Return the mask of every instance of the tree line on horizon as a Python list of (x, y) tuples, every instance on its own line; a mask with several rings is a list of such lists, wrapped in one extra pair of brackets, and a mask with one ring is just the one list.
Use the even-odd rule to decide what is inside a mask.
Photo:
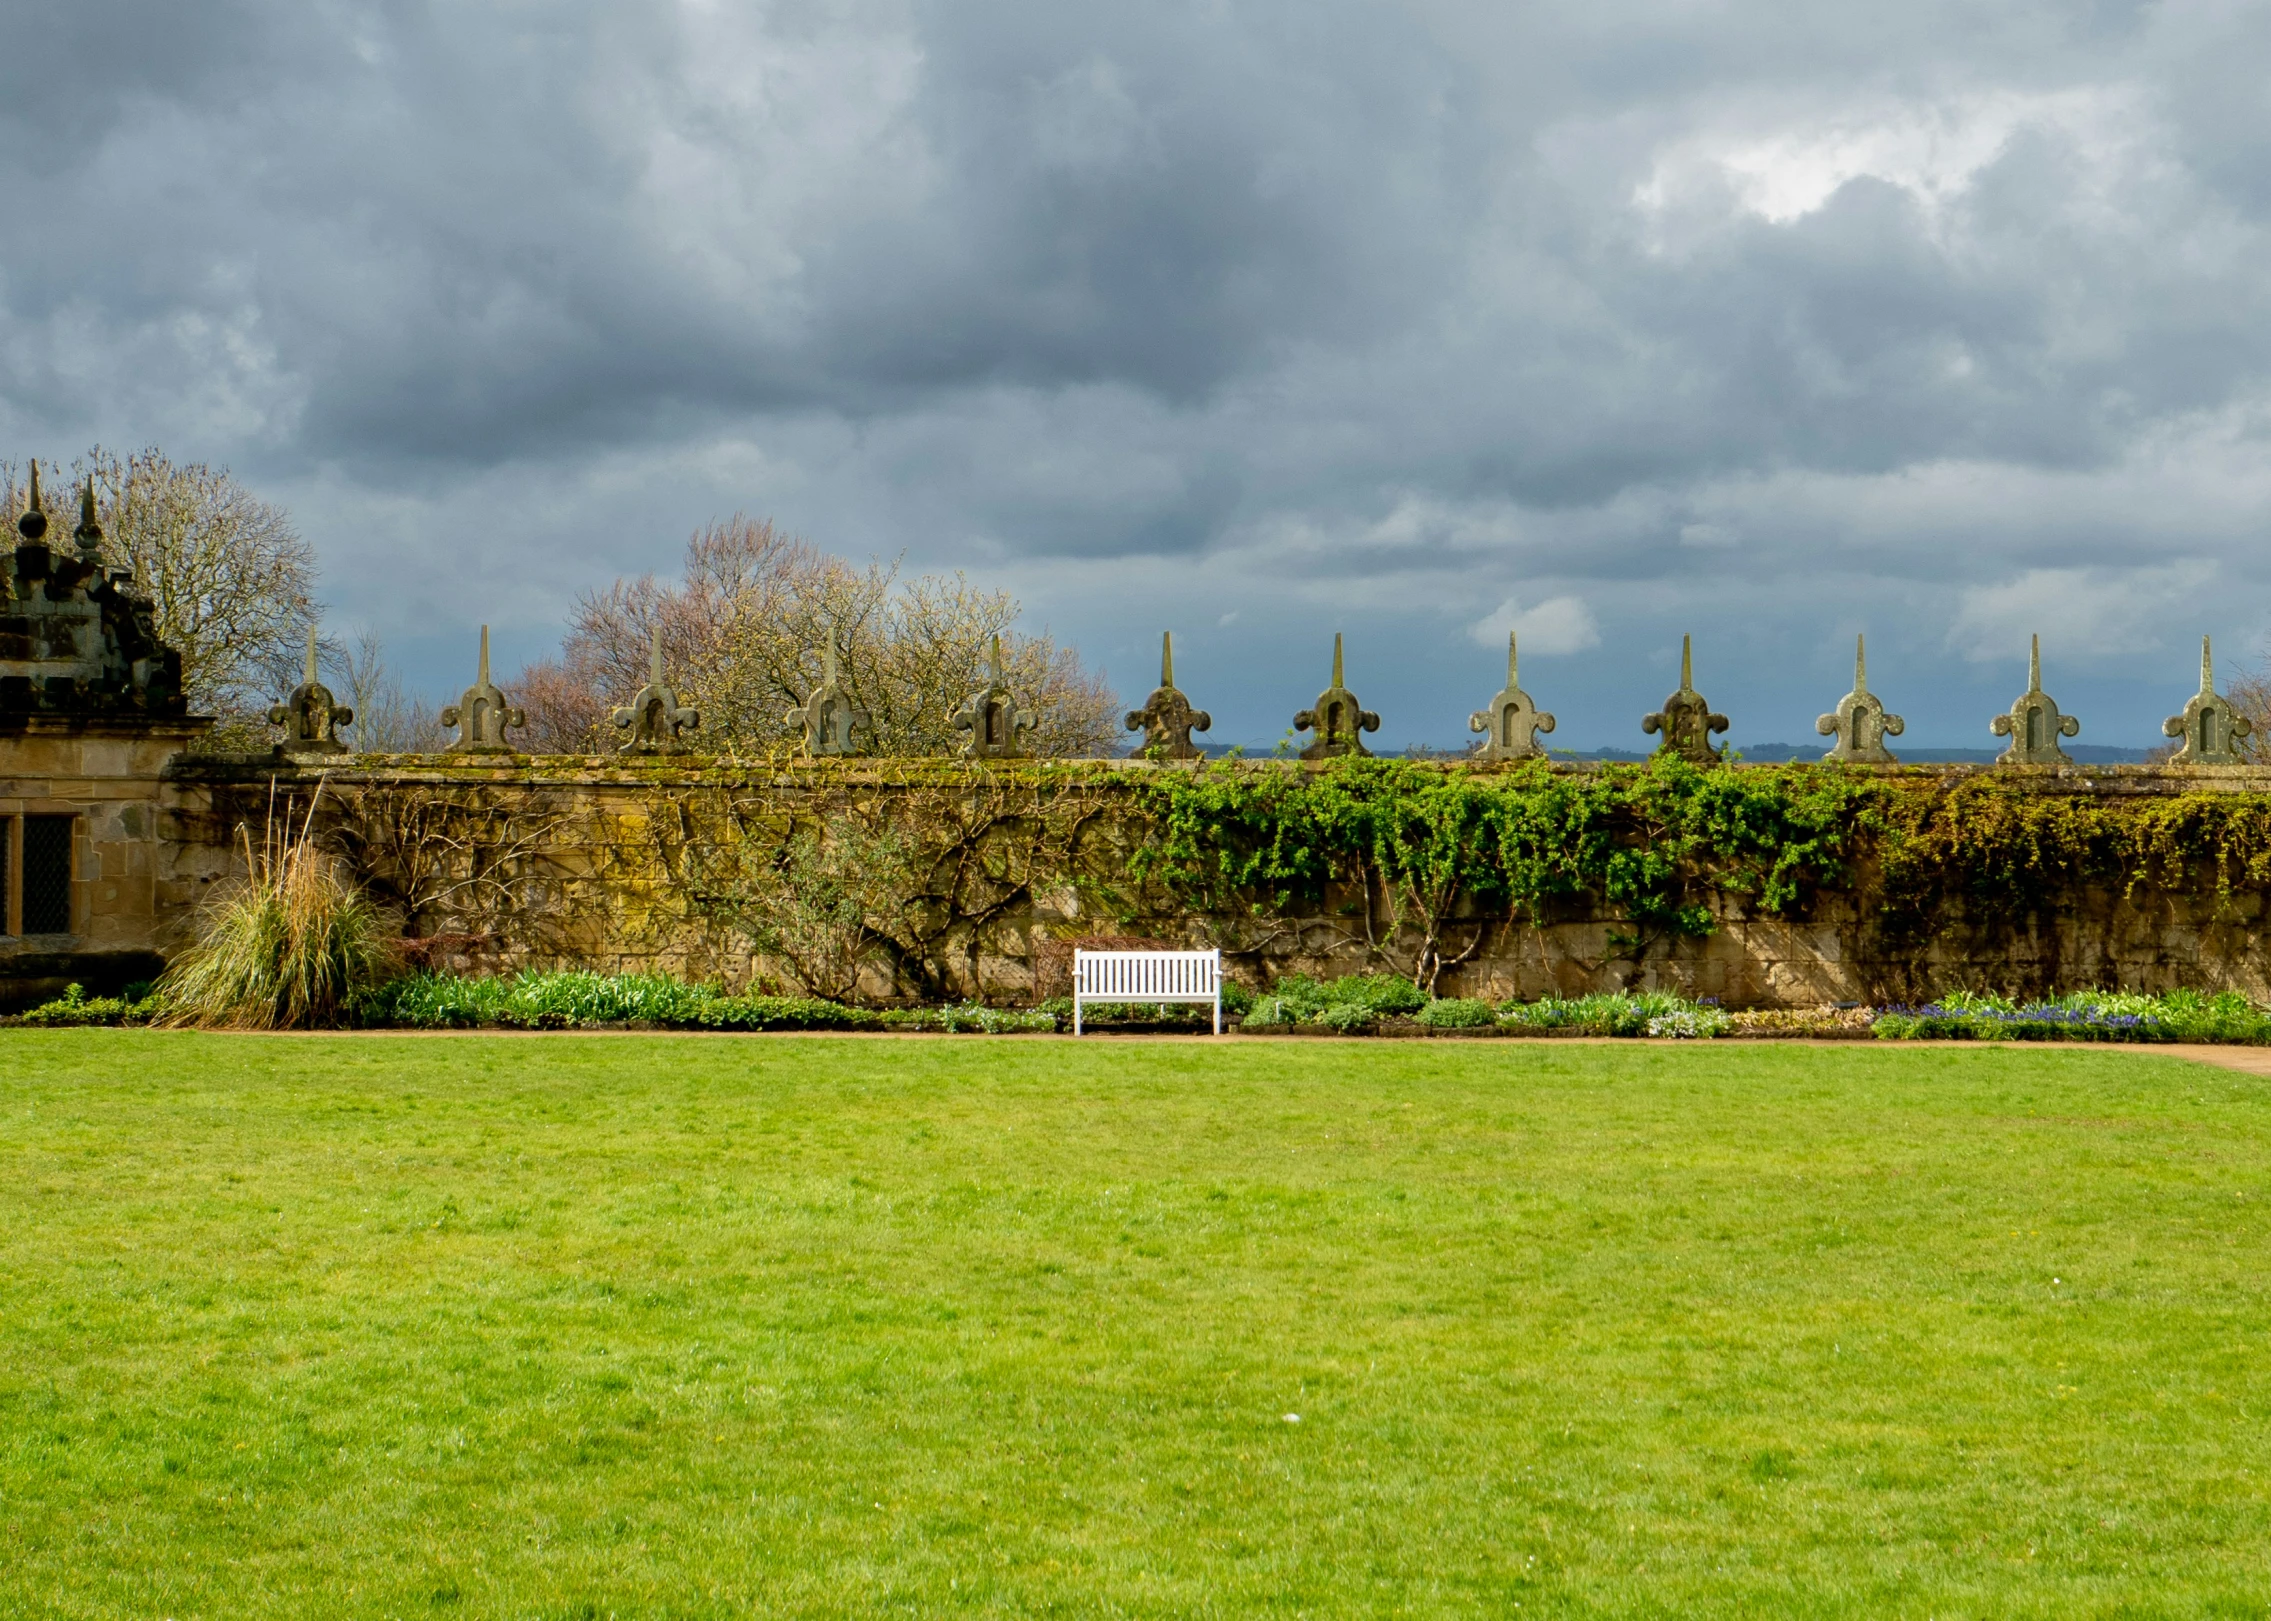
[[(695, 748), (760, 756), (795, 745), (795, 729), (783, 718), (820, 683), (832, 639), (841, 683), (871, 716), (873, 752), (901, 756), (944, 755), (960, 748), (951, 716), (986, 677), (995, 637), (1009, 681), (1038, 722), (1028, 744), (1044, 757), (1100, 755), (1118, 747), (1119, 701), (1102, 675), (1048, 635), (1018, 632), (1020, 605), (1010, 593), (982, 588), (960, 573), (905, 576), (898, 562), (858, 565), (740, 513), (693, 532), (679, 580), (627, 576), (579, 598), (557, 655), (528, 664), (507, 686), (529, 719), (513, 741), (537, 753), (602, 753), (618, 746), (611, 715), (647, 683), (653, 641), (659, 635), (669, 684), (703, 716)], [(226, 752), (261, 751), (269, 741), (266, 710), (300, 681), (308, 632), (321, 624), (316, 554), (281, 507), (258, 498), (222, 468), (173, 461), (154, 446), (121, 456), (97, 444), (67, 469), (41, 463), (42, 501), (51, 519), (50, 544), (70, 544), (82, 490), (91, 479), (107, 558), (133, 567), (138, 588), (153, 600), (158, 634), (182, 653), (184, 688), (193, 712), (216, 717), (210, 748)], [(437, 706), (407, 691), (373, 633), (320, 642), (319, 662), (355, 715), (351, 736), (367, 752), (419, 752), (446, 744)], [(0, 461), (0, 501), (12, 522), (29, 504), (28, 467)]]

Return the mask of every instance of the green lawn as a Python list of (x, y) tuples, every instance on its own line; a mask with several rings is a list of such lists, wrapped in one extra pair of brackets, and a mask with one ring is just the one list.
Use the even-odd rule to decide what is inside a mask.
[(229, 1038), (107, 1031), (0, 1035), (0, 1614), (134, 1617), (1457, 1614), (2250, 1615), (2271, 1613), (2271, 1082), (2118, 1050), (1449, 1043), (500, 1037)]

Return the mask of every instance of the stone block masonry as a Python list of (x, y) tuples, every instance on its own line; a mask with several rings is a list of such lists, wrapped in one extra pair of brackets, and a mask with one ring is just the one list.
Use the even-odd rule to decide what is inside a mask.
[[(1148, 774), (1192, 768), (1146, 761), (979, 764), (854, 759), (758, 769), (689, 757), (357, 756), (327, 766), (165, 754), (162, 742), (99, 755), (92, 740), (42, 756), (71, 774), (13, 783), (23, 804), (78, 806), (85, 816), (81, 912), (89, 931), (64, 952), (165, 954), (183, 938), (198, 899), (238, 867), (244, 829), (258, 839), (271, 816), (305, 819), (372, 894), (450, 961), (491, 969), (565, 965), (784, 986), (879, 1002), (975, 996), (1007, 1003), (1033, 999), (1066, 942), (1101, 936), (1223, 948), (1231, 975), (1257, 988), (1288, 971), (1328, 975), (1406, 967), (1410, 951), (1352, 884), (1332, 884), (1287, 911), (1185, 912), (1128, 876), (1128, 857), (1148, 836), (1140, 787)], [(1590, 897), (1553, 902), (1537, 924), (1466, 906), (1458, 919), (1475, 949), (1443, 972), (1438, 993), (1504, 997), (1663, 987), (1745, 1008), (1916, 1000), (1948, 988), (2231, 988), (2271, 1001), (2263, 885), (2218, 886), (2206, 871), (2181, 883), (2067, 884), (2014, 912), (1945, 896), (1927, 935), (1903, 934), (1888, 921), (1881, 878), (1866, 859), (1780, 916), (1737, 894), (1707, 893), (1711, 932), (1634, 941), (1629, 921)], [(1883, 767), (1874, 775), (1925, 787), (1981, 780), (2046, 799), (2152, 801), (2202, 793), (2271, 798), (2271, 772), (2245, 767)], [(1244, 773), (1331, 769), (1269, 760), (1231, 767)]]

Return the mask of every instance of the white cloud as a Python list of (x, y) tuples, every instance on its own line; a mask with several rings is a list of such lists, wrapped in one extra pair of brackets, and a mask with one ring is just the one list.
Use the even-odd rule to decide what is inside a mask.
[(2038, 131), (2074, 151), (2091, 170), (2109, 169), (2139, 142), (2144, 123), (2135, 95), (2123, 86), (2087, 85), (2046, 93), (1999, 90), (1934, 101), (1876, 99), (1829, 114), (1794, 118), (1779, 128), (1738, 125), (1694, 133), (1661, 147), (1631, 199), (1644, 213), (1659, 216), (1716, 201), (1775, 224), (1788, 224), (1820, 209), (1840, 188), (1857, 179), (1872, 178), (1908, 192), (1933, 216), (1961, 197), (2022, 131)]
[(1545, 655), (1574, 653), (1597, 646), (1601, 638), (1593, 612), (1580, 596), (1564, 595), (1546, 599), (1525, 610), (1518, 598), (1510, 597), (1469, 627), (1469, 635), (1480, 644), (1493, 647), (1501, 646), (1511, 630), (1524, 651)]
[(2218, 570), (2205, 561), (2189, 560), (2148, 568), (2038, 568), (1966, 594), (1947, 637), (1949, 647), (1974, 663), (2023, 657), (2031, 635), (2043, 633), (2057, 650), (2078, 660), (2154, 646), (2175, 618), (2222, 612), (2222, 606), (2203, 599)]

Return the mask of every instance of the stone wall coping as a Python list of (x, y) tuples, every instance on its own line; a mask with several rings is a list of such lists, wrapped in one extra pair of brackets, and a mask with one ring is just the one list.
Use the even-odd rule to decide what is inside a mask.
[[(469, 758), (463, 754), (430, 753), (391, 755), (347, 754), (310, 762), (261, 756), (176, 755), (163, 770), (166, 780), (214, 784), (278, 781), (314, 787), (320, 780), (351, 787), (405, 781), (436, 784), (590, 787), (746, 786), (851, 783), (879, 786), (1076, 778), (1112, 779), (1199, 769), (1206, 764), (1253, 772), (1322, 772), (1333, 764), (1270, 757), (1189, 761), (1141, 759), (1036, 759), (1004, 763), (925, 757), (867, 757), (750, 761), (691, 755), (649, 758), (508, 754)], [(2197, 766), (2168, 763), (2016, 765), (1975, 762), (1830, 765), (1812, 762), (1740, 762), (1701, 769), (1757, 774), (1817, 770), (1894, 781), (2004, 781), (2048, 792), (2150, 794), (2195, 792), (2271, 792), (2271, 765)], [(1445, 759), (1409, 762), (1436, 770), (1488, 778), (1534, 769), (1538, 763)], [(1645, 762), (1552, 760), (1553, 771), (1578, 777)]]
[(213, 717), (154, 718), (117, 713), (20, 712), (0, 715), (0, 738), (68, 738), (85, 736), (178, 742), (185, 745), (206, 734), (215, 724)]

